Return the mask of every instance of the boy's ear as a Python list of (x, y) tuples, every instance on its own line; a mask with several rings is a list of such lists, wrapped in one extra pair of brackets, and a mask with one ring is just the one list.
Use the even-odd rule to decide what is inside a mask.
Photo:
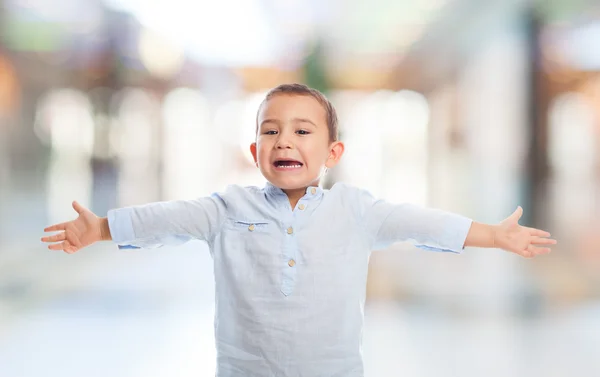
[(250, 146), (250, 150), (254, 160), (255, 163), (258, 167), (257, 156), (257, 146), (255, 142), (252, 142)]
[(328, 158), (325, 165), (328, 168), (332, 168), (338, 164), (344, 152), (345, 148), (344, 144), (339, 141), (338, 141), (331, 143), (329, 156)]

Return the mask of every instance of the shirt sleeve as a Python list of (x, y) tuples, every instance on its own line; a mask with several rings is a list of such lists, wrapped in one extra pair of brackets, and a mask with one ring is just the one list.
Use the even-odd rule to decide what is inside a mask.
[(359, 200), (362, 204), (364, 225), (371, 242), (372, 249), (383, 249), (396, 242), (408, 241), (425, 250), (447, 252), (461, 253), (469, 230), (473, 220), (460, 215), (436, 209), (428, 208), (410, 204), (393, 204), (384, 200), (376, 199), (368, 192), (360, 189)]
[(183, 200), (153, 203), (144, 205), (111, 210), (107, 214), (108, 221), (112, 239), (121, 249), (142, 248), (154, 248), (169, 245), (180, 245), (193, 239), (204, 240), (210, 243), (218, 233), (226, 217), (226, 203), (220, 194), (214, 194), (210, 196), (192, 200)]

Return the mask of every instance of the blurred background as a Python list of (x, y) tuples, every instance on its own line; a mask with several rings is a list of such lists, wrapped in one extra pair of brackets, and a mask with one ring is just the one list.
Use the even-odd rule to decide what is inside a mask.
[(369, 189), (375, 195), (396, 202), (411, 202), (458, 212), (482, 222), (498, 223), (520, 205), (526, 210), (521, 224), (547, 229), (559, 242), (550, 255), (528, 260), (497, 250), (467, 249), (462, 256), (425, 252), (403, 243), (371, 255), (364, 347), (366, 376), (600, 376), (600, 4), (593, 0), (418, 0), (412, 1), (380, 0), (252, 0), (188, 1), (83, 0), (0, 0), (0, 377), (64, 376), (213, 376), (215, 369), (213, 322), (214, 289), (211, 260), (205, 244), (193, 241), (181, 247), (142, 251), (120, 251), (112, 244), (100, 244), (74, 255), (48, 251), (39, 240), (46, 225), (75, 218), (70, 201), (77, 200), (102, 216), (111, 208), (177, 198), (193, 198), (222, 190), (227, 184), (264, 185), (264, 180), (251, 162), (248, 147), (253, 140), (256, 109), (268, 89), (284, 82), (302, 82), (325, 92), (338, 108), (347, 152), (341, 164), (327, 174), (325, 188), (341, 180)]

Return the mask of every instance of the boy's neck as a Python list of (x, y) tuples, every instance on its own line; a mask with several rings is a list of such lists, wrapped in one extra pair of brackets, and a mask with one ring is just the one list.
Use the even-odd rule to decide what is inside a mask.
[(293, 210), (298, 202), (306, 193), (306, 187), (302, 188), (292, 189), (287, 189), (283, 190), (289, 199), (292, 210)]
[(306, 193), (306, 187), (302, 188), (300, 188), (288, 190), (283, 190), (288, 197), (289, 202), (290, 200), (290, 204), (292, 207), (292, 209), (296, 208), (296, 204), (298, 204), (298, 202)]

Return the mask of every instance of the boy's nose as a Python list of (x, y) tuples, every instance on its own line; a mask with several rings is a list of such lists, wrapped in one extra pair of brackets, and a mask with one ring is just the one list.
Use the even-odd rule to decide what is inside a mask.
[(276, 147), (278, 149), (288, 149), (292, 148), (292, 144), (289, 140), (288, 138), (280, 138), (277, 140)]

